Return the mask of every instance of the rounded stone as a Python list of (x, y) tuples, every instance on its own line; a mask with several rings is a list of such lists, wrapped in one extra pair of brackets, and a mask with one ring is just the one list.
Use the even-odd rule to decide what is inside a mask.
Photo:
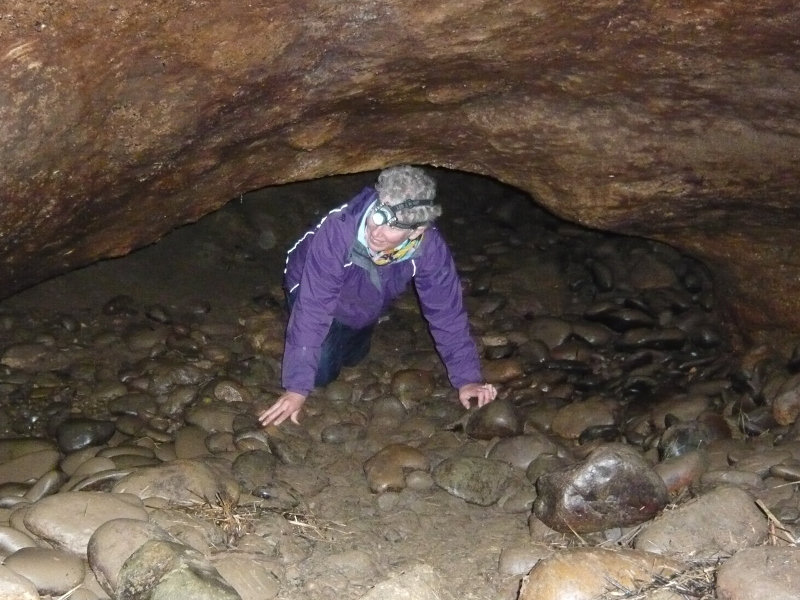
[(62, 595), (83, 582), (85, 575), (84, 560), (65, 551), (43, 548), (22, 548), (6, 558), (3, 564), (33, 582), (40, 594), (47, 595)]

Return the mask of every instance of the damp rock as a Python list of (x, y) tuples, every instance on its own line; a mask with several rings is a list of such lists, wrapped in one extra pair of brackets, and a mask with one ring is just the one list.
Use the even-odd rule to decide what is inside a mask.
[(506, 437), (519, 434), (522, 430), (522, 424), (517, 416), (514, 406), (506, 400), (498, 399), (472, 412), (466, 424), (465, 431), (470, 438), (487, 440), (496, 437)]
[(399, 491), (406, 488), (405, 473), (413, 471), (428, 471), (430, 467), (429, 459), (418, 450), (404, 444), (392, 444), (382, 449), (365, 462), (364, 471), (370, 490), (374, 493), (382, 493), (390, 491)]
[(582, 463), (544, 474), (538, 478), (537, 485), (538, 496), (534, 506), (535, 515), (551, 528), (561, 532), (587, 533), (640, 524), (652, 518), (666, 506), (669, 498), (663, 481), (638, 452), (620, 444), (610, 444), (592, 451)]
[(91, 446), (96, 446), (104, 444), (111, 438), (116, 430), (116, 424), (112, 421), (99, 420), (79, 417), (68, 419), (59, 425), (57, 432), (58, 447), (65, 453), (73, 452)]
[(405, 403), (416, 403), (429, 398), (435, 389), (435, 383), (432, 371), (420, 369), (404, 369), (396, 372), (392, 378), (390, 388), (393, 395), (401, 399)]
[(544, 433), (534, 432), (528, 434), (509, 437), (500, 440), (494, 444), (487, 454), (487, 458), (503, 461), (521, 469), (527, 469), (530, 463), (541, 455), (549, 453), (554, 454), (559, 451), (559, 446)]

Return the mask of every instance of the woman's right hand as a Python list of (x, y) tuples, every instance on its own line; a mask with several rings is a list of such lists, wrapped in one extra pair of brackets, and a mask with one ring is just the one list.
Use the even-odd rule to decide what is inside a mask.
[(295, 424), (299, 424), (298, 418), (301, 408), (307, 397), (295, 392), (287, 391), (269, 408), (262, 412), (259, 416), (260, 423), (265, 427), (271, 424), (278, 426), (288, 418)]

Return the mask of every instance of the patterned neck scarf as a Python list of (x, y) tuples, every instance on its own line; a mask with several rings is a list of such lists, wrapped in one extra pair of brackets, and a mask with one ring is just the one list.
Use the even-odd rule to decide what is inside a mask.
[(371, 258), (374, 264), (379, 266), (383, 266), (410, 258), (418, 247), (422, 239), (423, 234), (414, 239), (408, 239), (399, 246), (385, 253), (375, 253), (367, 246)]

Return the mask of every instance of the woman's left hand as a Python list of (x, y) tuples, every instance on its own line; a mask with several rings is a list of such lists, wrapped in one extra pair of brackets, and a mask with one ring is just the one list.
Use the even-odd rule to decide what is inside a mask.
[(458, 391), (460, 403), (468, 410), (471, 408), (470, 398), (477, 398), (477, 406), (481, 407), (487, 404), (496, 398), (497, 394), (497, 390), (493, 385), (489, 384), (471, 383), (460, 387)]

